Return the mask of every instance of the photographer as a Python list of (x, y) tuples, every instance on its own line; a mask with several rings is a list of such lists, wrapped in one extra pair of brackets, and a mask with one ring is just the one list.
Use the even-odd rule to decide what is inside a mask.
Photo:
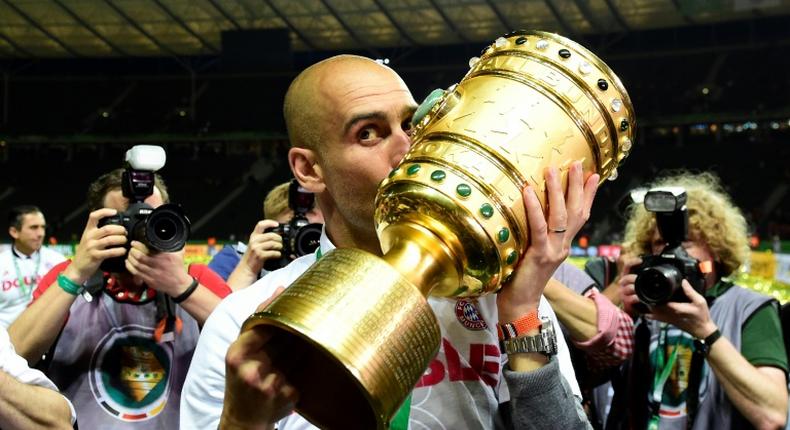
[[(230, 290), (218, 276), (202, 265), (184, 266), (183, 252), (155, 252), (137, 239), (139, 232), (114, 223), (119, 215), (134, 216), (125, 190), (121, 189), (127, 174), (122, 168), (102, 176), (89, 186), (88, 199), (91, 212), (73, 260), (54, 267), (42, 280), (34, 293), (34, 301), (9, 330), (12, 341), (21, 355), (34, 365), (45, 352), (47, 374), (75, 405), (80, 426), (87, 429), (178, 428), (180, 391), (199, 336), (199, 328), (213, 309)], [(151, 172), (151, 194), (142, 200), (156, 211), (169, 200), (163, 181)], [(121, 267), (111, 274), (99, 269), (113, 258), (121, 258)]]
[[(630, 257), (630, 272), (619, 277), (618, 282), (626, 309), (644, 312), (635, 332), (636, 344), (634, 355), (623, 371), (623, 382), (617, 389), (606, 428), (707, 429), (784, 428), (787, 414), (787, 362), (780, 324), (777, 301), (734, 284), (727, 279), (748, 257), (746, 222), (714, 175), (683, 173), (657, 181), (645, 197), (645, 204), (632, 207), (626, 230), (624, 251), (632, 256), (641, 256), (641, 262)], [(677, 199), (675, 209), (670, 213), (659, 207), (672, 200), (671, 195)]]
[[(293, 180), (279, 185), (269, 192), (263, 202), (264, 218), (256, 224), (247, 244), (241, 243), (225, 247), (209, 262), (208, 266), (227, 281), (228, 286), (234, 291), (249, 286), (269, 271), (282, 267), (295, 258), (314, 250), (321, 233), (322, 216), (320, 210), (314, 203), (313, 194), (303, 190)], [(292, 239), (296, 242), (306, 242), (291, 246)], [(288, 256), (281, 255), (284, 247)], [(291, 229), (291, 223), (296, 227)]]

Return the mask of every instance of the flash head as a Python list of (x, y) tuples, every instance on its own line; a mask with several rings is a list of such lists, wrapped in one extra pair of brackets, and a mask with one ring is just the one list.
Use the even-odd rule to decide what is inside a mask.
[(657, 187), (649, 190), (644, 196), (644, 204), (647, 211), (657, 213), (670, 213), (684, 209), (687, 201), (687, 194), (684, 188), (678, 187)]
[(126, 151), (125, 160), (132, 169), (137, 170), (154, 172), (164, 167), (166, 160), (166, 155), (164, 150), (162, 147), (151, 145), (137, 145)]

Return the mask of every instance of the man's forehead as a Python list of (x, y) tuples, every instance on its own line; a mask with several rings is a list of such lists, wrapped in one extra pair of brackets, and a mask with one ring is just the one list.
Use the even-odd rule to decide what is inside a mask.
[(33, 225), (46, 223), (43, 214), (40, 212), (33, 212), (31, 213), (24, 214), (22, 221), (23, 225)]

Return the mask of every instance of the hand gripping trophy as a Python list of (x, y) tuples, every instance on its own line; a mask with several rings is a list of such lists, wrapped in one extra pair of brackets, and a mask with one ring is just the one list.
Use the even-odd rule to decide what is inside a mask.
[[(385, 428), (439, 350), (440, 329), (426, 299), (429, 295), (443, 297), (473, 297), (496, 292), (509, 278), (529, 241), (521, 190), (528, 182), (537, 190), (545, 190), (542, 172), (547, 166), (558, 166), (567, 184), (567, 169), (573, 161), (582, 160), (586, 177), (597, 171), (604, 178), (615, 179), (618, 165), (629, 153), (634, 135), (634, 111), (625, 89), (611, 69), (587, 49), (559, 35), (541, 32), (518, 32), (497, 39), (479, 58), (472, 58), (467, 76), (445, 91), (434, 92), (417, 112), (413, 146), (399, 166), (380, 184), (376, 201), (375, 221), (383, 253), (382, 258), (357, 249), (337, 249), (326, 254), (264, 310), (249, 317), (241, 330), (264, 324), (275, 333), (269, 343), (274, 361), (300, 393), (297, 411), (320, 428)], [(545, 193), (538, 193), (545, 209)]]

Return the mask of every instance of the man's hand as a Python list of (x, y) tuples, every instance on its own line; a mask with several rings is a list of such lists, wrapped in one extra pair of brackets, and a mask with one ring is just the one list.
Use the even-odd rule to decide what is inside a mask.
[(684, 279), (682, 282), (682, 287), (685, 294), (691, 302), (670, 302), (663, 305), (651, 307), (651, 313), (647, 315), (659, 321), (671, 324), (690, 334), (698, 339), (702, 339), (713, 333), (717, 328), (715, 324), (711, 319), (707, 302), (704, 296), (700, 294)]
[(193, 278), (188, 274), (184, 264), (184, 251), (168, 253), (164, 252), (156, 253), (149, 250), (142, 242), (132, 241), (130, 250), (125, 262), (126, 269), (136, 278), (152, 288), (175, 298), (192, 284)]
[(503, 287), (497, 298), (500, 321), (512, 321), (537, 308), (544, 289), (551, 276), (568, 255), (572, 239), (588, 219), (594, 196), (598, 186), (599, 175), (594, 174), (584, 181), (581, 162), (575, 162), (570, 167), (568, 175), (568, 187), (567, 194), (563, 193), (560, 175), (556, 168), (549, 168), (545, 173), (548, 198), (547, 205), (548, 215), (544, 216), (538, 197), (530, 186), (525, 187), (523, 194), (530, 232), (530, 245), (517, 267), (512, 281)]
[(257, 223), (249, 238), (247, 249), (241, 259), (240, 265), (257, 277), (267, 260), (281, 258), (281, 251), (283, 247), (282, 238), (278, 233), (264, 231), (270, 228), (274, 228), (279, 225), (277, 221), (271, 220), (262, 220)]
[(616, 281), (623, 308), (629, 315), (634, 316), (640, 313), (637, 306), (640, 302), (635, 290), (635, 282), (637, 277), (637, 273), (631, 273), (632, 268), (642, 263), (641, 258), (637, 257), (623, 255), (618, 260), (619, 275)]
[[(224, 404), (219, 429), (271, 429), (274, 423), (289, 413), (298, 399), (296, 389), (287, 382), (284, 375), (272, 366), (271, 359), (264, 348), (270, 337), (265, 327), (259, 326), (240, 334), (237, 340), (230, 345), (226, 357), (226, 382)], [(270, 304), (285, 288), (279, 287), (273, 295), (258, 307), (258, 312)]]
[(105, 259), (124, 256), (126, 249), (122, 247), (127, 241), (127, 233), (125, 227), (118, 225), (105, 225), (99, 229), (98, 224), (99, 220), (117, 213), (116, 209), (103, 208), (90, 213), (89, 217), (72, 262), (64, 272), (64, 276), (81, 285), (96, 272), (101, 264)]

